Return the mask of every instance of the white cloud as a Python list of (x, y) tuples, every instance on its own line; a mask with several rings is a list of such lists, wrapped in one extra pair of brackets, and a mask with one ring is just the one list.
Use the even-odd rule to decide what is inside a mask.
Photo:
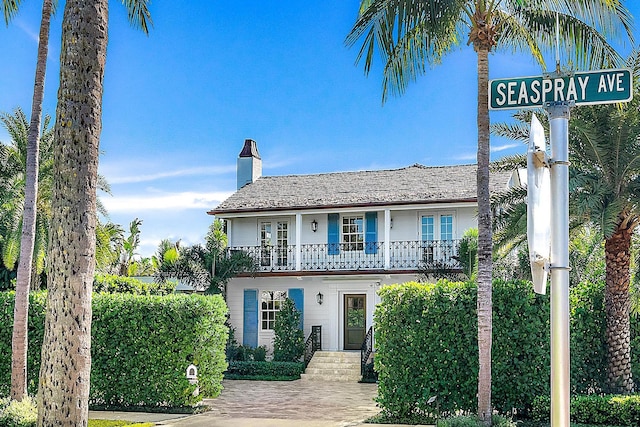
[(37, 44), (39, 40), (39, 34), (36, 32), (22, 20), (21, 19), (17, 19), (16, 18), (15, 23), (20, 29), (24, 31), (25, 34), (30, 38)]
[(508, 143), (503, 145), (495, 146), (491, 147), (491, 152), (498, 152), (506, 150), (513, 148), (520, 147), (524, 144), (521, 143)]
[(457, 161), (476, 161), (476, 153), (463, 153), (459, 155), (454, 157), (453, 158)]
[(169, 193), (157, 195), (135, 195), (108, 197), (101, 198), (101, 200), (109, 212), (128, 212), (135, 214), (141, 211), (166, 210), (211, 209), (230, 196), (233, 192), (209, 192), (205, 193), (193, 192), (181, 192), (177, 193)]
[(106, 180), (111, 184), (116, 184), (133, 183), (146, 182), (169, 178), (199, 175), (220, 175), (235, 172), (236, 168), (234, 164), (227, 166), (195, 167), (170, 171), (148, 174), (125, 176), (109, 176)]

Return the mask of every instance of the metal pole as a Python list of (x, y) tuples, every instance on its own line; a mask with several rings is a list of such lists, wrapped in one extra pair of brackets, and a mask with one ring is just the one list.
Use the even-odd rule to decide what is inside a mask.
[(551, 165), (550, 170), (551, 200), (551, 287), (551, 427), (569, 427), (570, 419), (570, 379), (569, 334), (569, 240), (568, 235), (569, 223), (568, 190), (569, 165), (568, 158), (568, 124), (570, 113), (570, 105), (565, 102), (549, 103), (546, 107), (550, 120)]

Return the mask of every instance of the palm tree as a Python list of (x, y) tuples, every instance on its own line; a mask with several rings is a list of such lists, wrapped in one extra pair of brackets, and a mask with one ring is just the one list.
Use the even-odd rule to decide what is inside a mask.
[(130, 223), (129, 230), (129, 236), (125, 239), (121, 239), (121, 244), (118, 249), (119, 254), (118, 267), (118, 275), (123, 276), (130, 276), (130, 267), (134, 261), (134, 256), (137, 255), (136, 251), (140, 242), (140, 227), (143, 221), (136, 218)]
[[(23, 211), (25, 202), (26, 168), (28, 153), (28, 134), (29, 122), (22, 110), (18, 108), (11, 114), (0, 114), (0, 121), (11, 137), (10, 143), (6, 145), (0, 144), (0, 176), (2, 180), (0, 191), (0, 232), (3, 236), (3, 241), (0, 245), (2, 262), (7, 269), (14, 270), (18, 262), (21, 243), (21, 232), (23, 220)], [(39, 183), (36, 210), (36, 227), (34, 253), (30, 270), (33, 277), (41, 274), (44, 268), (48, 234), (48, 226), (51, 215), (51, 191), (53, 183), (52, 162), (53, 131), (50, 127), (50, 116), (45, 116), (41, 140), (42, 148), (39, 152), (39, 165), (38, 176)]]
[(638, 110), (640, 103), (637, 98), (625, 106), (597, 106), (579, 109), (573, 114), (571, 128), (572, 153), (570, 177), (571, 213), (586, 222), (596, 225), (605, 237), (605, 294), (608, 376), (608, 388), (615, 393), (631, 393), (634, 388), (631, 372), (631, 358), (629, 314), (630, 305), (629, 286), (632, 235), (640, 222), (640, 114)]
[(122, 246), (124, 238), (124, 230), (120, 225), (109, 222), (103, 224), (99, 219), (96, 225), (96, 271), (105, 274), (112, 274), (118, 263), (120, 254), (119, 250)]
[(205, 239), (205, 245), (196, 245), (185, 247), (180, 246), (179, 242), (173, 243), (168, 240), (163, 240), (158, 247), (157, 253), (154, 257), (154, 263), (157, 269), (155, 276), (157, 280), (162, 283), (170, 279), (177, 279), (186, 283), (201, 291), (211, 294), (222, 293), (226, 298), (226, 285), (231, 278), (242, 272), (250, 272), (254, 270), (255, 262), (249, 254), (240, 251), (231, 253), (227, 249), (227, 237), (224, 231), (224, 226), (222, 220), (215, 220), (210, 226)]
[(383, 82), (383, 102), (390, 90), (395, 94), (402, 94), (409, 82), (425, 72), (428, 63), (437, 63), (458, 44), (466, 38), (477, 54), (477, 113), (478, 141), (477, 161), (478, 241), (478, 293), (477, 304), (479, 360), (478, 389), (478, 414), (485, 424), (491, 424), (491, 356), (492, 334), (492, 240), (489, 178), (488, 53), (498, 47), (530, 51), (536, 60), (544, 66), (542, 47), (551, 45), (555, 28), (555, 20), (558, 15), (563, 49), (574, 53), (577, 64), (600, 67), (618, 63), (619, 57), (607, 41), (607, 37), (615, 33), (621, 26), (631, 39), (631, 17), (620, 1), (596, 0), (570, 1), (562, 0), (464, 0), (454, 1), (432, 0), (362, 0), (357, 21), (347, 38), (347, 44), (352, 45), (364, 37), (357, 61), (364, 58), (366, 74), (370, 71), (376, 48), (384, 61)]
[[(640, 140), (640, 102), (637, 94), (633, 101), (625, 105), (588, 106), (574, 109), (570, 123), (570, 199), (571, 229), (576, 231), (580, 242), (574, 242), (573, 256), (577, 254), (579, 259), (571, 258), (574, 281), (579, 280), (586, 264), (594, 265), (593, 257), (602, 254), (600, 245), (604, 237), (606, 331), (607, 351), (608, 391), (616, 393), (630, 393), (634, 387), (631, 375), (631, 357), (629, 321), (630, 297), (629, 293), (632, 237), (640, 221)], [(515, 197), (509, 201), (510, 207), (504, 216), (504, 223), (511, 225), (502, 229), (505, 241), (520, 241), (526, 234), (526, 227), (521, 228), (524, 199)], [(500, 125), (493, 127), (498, 134), (523, 139), (527, 131), (525, 124), (528, 114), (522, 113), (515, 117), (522, 123), (510, 126)], [(628, 63), (632, 67), (637, 58), (637, 53)], [(514, 158), (505, 163), (518, 164), (518, 159)]]
[[(56, 115), (54, 157), (54, 182), (47, 282), (48, 292), (38, 392), (38, 426), (71, 425), (87, 425), (91, 356), (91, 293), (95, 265), (97, 172), (101, 121), (104, 70), (106, 59), (108, 16), (108, 0), (66, 0), (64, 11), (60, 65), (60, 83)], [(146, 32), (149, 19), (148, 0), (126, 0), (129, 20)]]
[[(38, 168), (40, 131), (42, 119), (42, 111), (50, 22), (54, 7), (53, 0), (44, 0), (39, 35), (37, 59), (31, 115), (31, 119), (28, 132), (28, 138), (24, 192), (23, 212), (20, 253), (17, 275), (12, 346), (12, 364), (11, 397), (16, 400), (21, 400), (26, 394), (27, 330), (28, 304), (28, 296), (31, 285), (33, 255), (36, 238), (36, 218), (38, 187)], [(20, 0), (3, 0), (4, 17), (7, 25), (11, 17), (16, 13)]]

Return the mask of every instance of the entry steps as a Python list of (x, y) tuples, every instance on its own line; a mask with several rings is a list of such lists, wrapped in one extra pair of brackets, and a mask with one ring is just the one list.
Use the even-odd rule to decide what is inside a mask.
[(316, 351), (313, 356), (304, 374), (301, 374), (301, 379), (307, 381), (346, 382), (359, 382), (361, 379), (361, 364), (360, 360), (361, 356), (359, 351), (355, 352), (341, 351)]

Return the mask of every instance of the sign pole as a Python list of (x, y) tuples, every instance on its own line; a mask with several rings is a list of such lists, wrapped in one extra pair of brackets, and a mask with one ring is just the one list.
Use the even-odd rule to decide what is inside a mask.
[(569, 178), (568, 143), (569, 136), (568, 125), (570, 114), (570, 103), (566, 102), (547, 103), (545, 108), (550, 118), (550, 139), (551, 151), (550, 174), (551, 198), (551, 255), (550, 259), (551, 279), (551, 427), (570, 427), (570, 379), (569, 334), (569, 221), (568, 184)]

